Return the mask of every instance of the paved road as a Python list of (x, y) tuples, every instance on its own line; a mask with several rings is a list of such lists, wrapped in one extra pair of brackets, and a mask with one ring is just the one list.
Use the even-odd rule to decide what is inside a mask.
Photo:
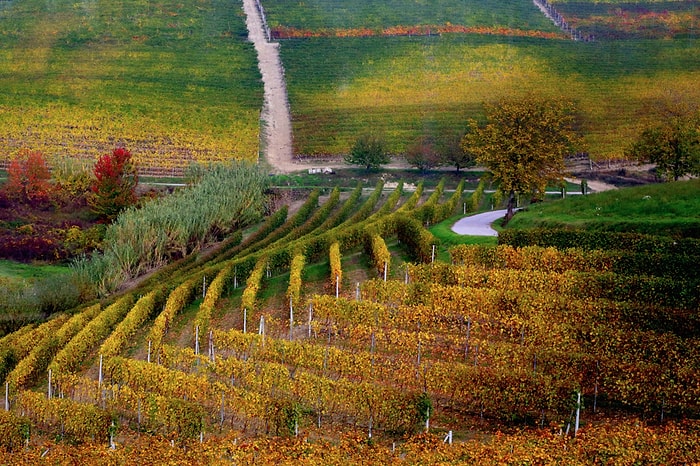
[(507, 211), (505, 210), (497, 210), (465, 217), (456, 222), (452, 227), (452, 231), (458, 234), (464, 235), (481, 236), (496, 236), (498, 235), (497, 231), (490, 227), (494, 221), (504, 217)]

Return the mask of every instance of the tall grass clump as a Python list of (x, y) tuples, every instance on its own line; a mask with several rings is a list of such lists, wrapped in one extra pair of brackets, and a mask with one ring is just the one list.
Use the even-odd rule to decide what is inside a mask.
[(118, 288), (123, 282), (163, 265), (172, 260), (188, 256), (246, 226), (258, 221), (263, 216), (267, 175), (260, 169), (250, 163), (214, 165), (205, 170), (200, 168), (194, 171), (194, 184), (169, 196), (149, 203), (140, 209), (132, 208), (125, 211), (107, 228), (102, 252), (74, 263), (74, 269), (87, 280), (92, 283), (100, 294), (106, 294)]

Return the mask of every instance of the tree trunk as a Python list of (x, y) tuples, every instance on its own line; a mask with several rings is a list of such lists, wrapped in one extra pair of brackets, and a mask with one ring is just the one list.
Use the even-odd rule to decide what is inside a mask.
[(515, 193), (512, 189), (509, 193), (506, 215), (504, 219), (503, 226), (507, 225), (507, 223), (511, 220), (515, 213)]

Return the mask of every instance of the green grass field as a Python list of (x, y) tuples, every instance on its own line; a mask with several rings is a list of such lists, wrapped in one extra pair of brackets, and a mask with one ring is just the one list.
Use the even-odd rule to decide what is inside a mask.
[(649, 234), (688, 236), (697, 237), (700, 232), (700, 179), (609, 191), (587, 196), (573, 196), (563, 200), (531, 205), (524, 211), (518, 213), (508, 225), (508, 229), (546, 227), (563, 228), (573, 228), (593, 230), (633, 231)]
[(40, 150), (48, 156), (63, 155), (95, 157), (119, 144), (127, 145), (142, 165), (182, 166), (190, 161), (257, 157), (259, 113), (262, 102), (262, 86), (252, 45), (245, 41), (246, 33), (242, 9), (239, 4), (215, 0), (182, 3), (170, 1), (156, 3), (131, 0), (121, 2), (93, 2), (13, 0), (0, 9), (0, 143), (3, 159), (21, 147)]
[(4, 260), (0, 260), (0, 279), (7, 280), (13, 282), (30, 282), (37, 279), (40, 279), (68, 273), (70, 270), (67, 266), (51, 265), (47, 265), (24, 264), (12, 261)]
[(317, 38), (282, 42), (281, 54), (286, 71), (293, 118), (296, 152), (305, 155), (345, 154), (359, 135), (369, 129), (384, 133), (392, 152), (401, 153), (423, 133), (441, 137), (464, 131), (467, 119), (482, 116), (482, 103), (510, 94), (538, 93), (550, 97), (574, 100), (578, 107), (587, 150), (594, 158), (620, 158), (645, 124), (655, 120), (665, 103), (681, 97), (691, 101), (700, 99), (700, 57), (697, 53), (698, 41), (693, 39), (656, 41), (652, 40), (582, 43), (572, 41), (471, 35), (444, 35), (440, 37)]

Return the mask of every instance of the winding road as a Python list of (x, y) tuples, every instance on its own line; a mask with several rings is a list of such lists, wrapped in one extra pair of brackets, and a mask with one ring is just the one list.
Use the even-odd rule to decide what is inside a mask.
[(498, 232), (491, 227), (491, 224), (497, 220), (503, 218), (508, 210), (497, 210), (469, 216), (463, 218), (457, 221), (452, 227), (452, 231), (458, 234), (476, 236), (498, 236)]

